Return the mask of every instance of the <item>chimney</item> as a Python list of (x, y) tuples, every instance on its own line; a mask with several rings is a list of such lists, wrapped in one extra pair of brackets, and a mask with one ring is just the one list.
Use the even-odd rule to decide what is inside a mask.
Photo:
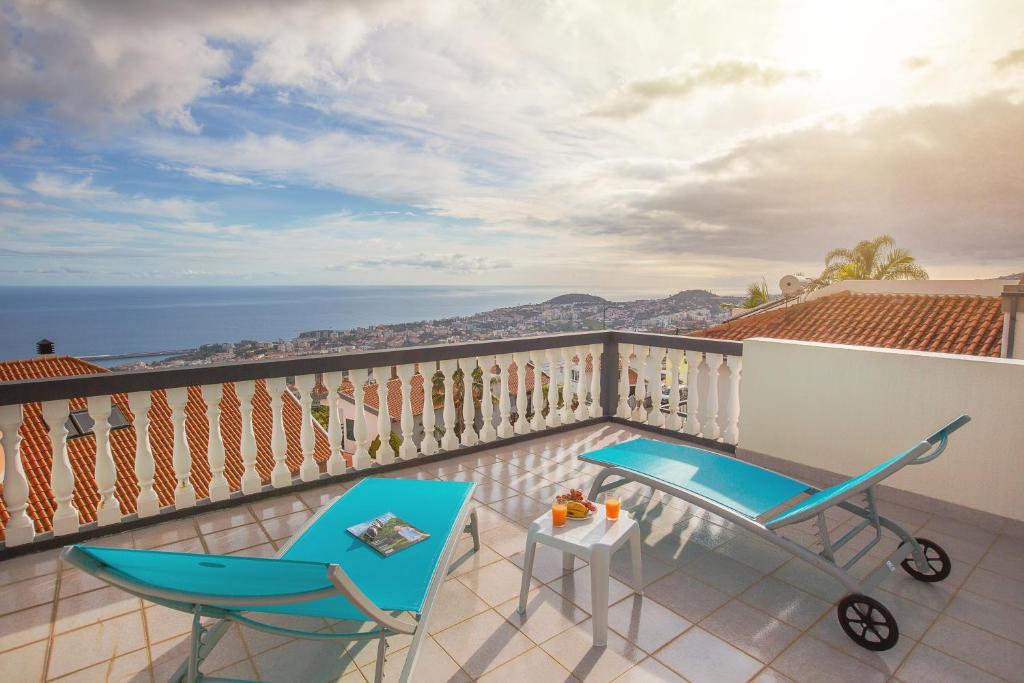
[(55, 347), (53, 342), (49, 339), (43, 338), (37, 342), (36, 347), (37, 351), (37, 355), (42, 356), (51, 355), (55, 355)]
[(1004, 358), (1013, 358), (1024, 359), (1024, 276), (1017, 285), (1004, 285), (1002, 293), (1003, 330), (1000, 356)]

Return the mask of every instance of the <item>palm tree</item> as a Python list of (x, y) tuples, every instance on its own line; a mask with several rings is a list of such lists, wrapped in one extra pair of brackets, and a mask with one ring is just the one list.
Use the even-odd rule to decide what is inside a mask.
[(928, 274), (916, 261), (909, 251), (895, 246), (895, 241), (891, 236), (883, 234), (871, 240), (862, 240), (853, 249), (837, 248), (832, 250), (825, 256), (825, 267), (820, 276), (810, 282), (809, 288), (814, 289), (826, 286), (834, 282), (845, 280), (928, 280)]
[(740, 307), (748, 309), (757, 307), (770, 301), (770, 296), (765, 278), (763, 276), (760, 283), (756, 282), (750, 283), (747, 287), (746, 291), (747, 297), (740, 305)]

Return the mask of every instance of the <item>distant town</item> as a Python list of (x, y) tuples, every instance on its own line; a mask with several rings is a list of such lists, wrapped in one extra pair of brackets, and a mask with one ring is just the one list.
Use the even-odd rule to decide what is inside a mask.
[(142, 361), (116, 366), (116, 369), (134, 369), (144, 367), (170, 367), (306, 355), (460, 342), (608, 328), (683, 334), (728, 319), (731, 308), (739, 304), (741, 297), (718, 295), (705, 290), (685, 290), (666, 298), (616, 302), (588, 294), (565, 294), (541, 303), (500, 308), (467, 316), (338, 330), (314, 330), (302, 332), (295, 339), (272, 341), (243, 340), (236, 343), (205, 344), (196, 349), (147, 362)]

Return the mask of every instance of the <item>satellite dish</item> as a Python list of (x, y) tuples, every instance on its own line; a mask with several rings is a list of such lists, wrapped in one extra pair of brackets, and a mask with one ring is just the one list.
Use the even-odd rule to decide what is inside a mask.
[(779, 286), (783, 296), (787, 298), (796, 296), (803, 292), (805, 286), (801, 279), (793, 275), (786, 275), (780, 279)]

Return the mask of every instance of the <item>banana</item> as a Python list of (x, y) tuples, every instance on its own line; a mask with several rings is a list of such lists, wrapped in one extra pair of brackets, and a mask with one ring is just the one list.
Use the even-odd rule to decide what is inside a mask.
[(575, 501), (571, 501), (567, 503), (567, 512), (569, 516), (576, 518), (582, 518), (587, 516), (588, 510), (583, 504)]

